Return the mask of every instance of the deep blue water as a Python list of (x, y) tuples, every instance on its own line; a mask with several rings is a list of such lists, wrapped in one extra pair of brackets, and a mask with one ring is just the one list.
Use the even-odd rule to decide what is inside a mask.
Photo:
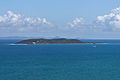
[(0, 40), (0, 80), (120, 80), (120, 41), (114, 43), (110, 42), (109, 44), (76, 44), (65, 45), (61, 44), (57, 45), (58, 44), (50, 45), (8, 45), (13, 43), (17, 40)]

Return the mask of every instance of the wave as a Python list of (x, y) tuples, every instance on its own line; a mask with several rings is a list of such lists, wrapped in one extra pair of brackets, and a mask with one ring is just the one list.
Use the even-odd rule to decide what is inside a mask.
[(109, 43), (95, 43), (98, 44), (111, 44)]
[(27, 44), (15, 44), (11, 43), (13, 44), (7, 44), (12, 46), (19, 45), (29, 45)]

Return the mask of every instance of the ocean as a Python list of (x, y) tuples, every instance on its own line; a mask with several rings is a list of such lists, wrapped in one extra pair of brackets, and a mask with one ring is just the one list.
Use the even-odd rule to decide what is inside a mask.
[(13, 45), (13, 42), (14, 44), (16, 40), (0, 40), (0, 80), (120, 80), (120, 40), (115, 41), (110, 39), (108, 44), (107, 41), (105, 43), (95, 44), (60, 44), (34, 45)]

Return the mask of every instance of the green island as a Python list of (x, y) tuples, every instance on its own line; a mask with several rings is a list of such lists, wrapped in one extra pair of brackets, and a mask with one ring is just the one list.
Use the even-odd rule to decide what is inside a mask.
[(81, 43), (86, 44), (84, 43), (88, 44), (86, 43), (90, 44), (94, 44), (96, 43), (88, 42), (83, 42), (77, 39), (68, 39), (64, 38), (54, 39), (47, 39), (42, 38), (38, 39), (29, 39), (20, 41), (15, 44), (79, 44), (79, 43), (83, 44)]

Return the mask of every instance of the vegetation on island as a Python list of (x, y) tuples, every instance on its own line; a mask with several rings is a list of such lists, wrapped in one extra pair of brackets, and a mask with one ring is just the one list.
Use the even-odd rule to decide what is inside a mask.
[(76, 43), (85, 43), (77, 39), (68, 39), (64, 38), (56, 39), (46, 39), (42, 38), (40, 39), (31, 39), (23, 40), (16, 43), (19, 44), (63, 44)]

